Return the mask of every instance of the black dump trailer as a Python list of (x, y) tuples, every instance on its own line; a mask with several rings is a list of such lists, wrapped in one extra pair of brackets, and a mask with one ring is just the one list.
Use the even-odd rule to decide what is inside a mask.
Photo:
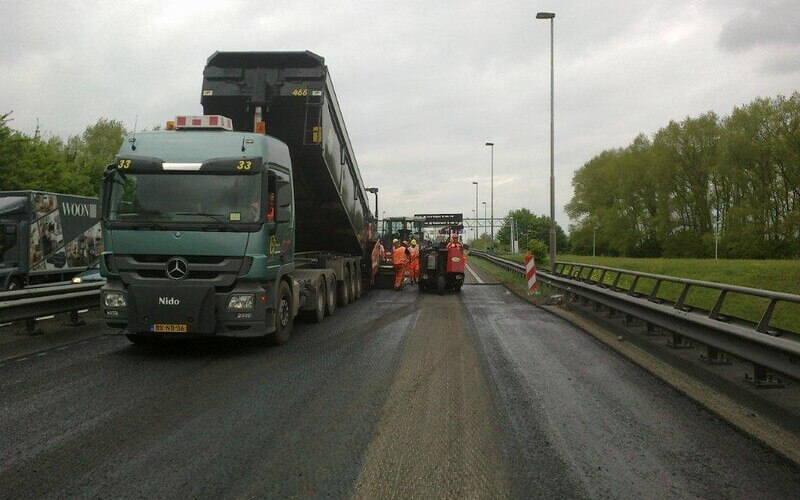
[(294, 171), (296, 214), (296, 252), (330, 252), (364, 256), (366, 264), (375, 242), (372, 234), (376, 221), (370, 212), (367, 195), (342, 116), (328, 69), (323, 58), (309, 51), (301, 52), (215, 52), (207, 61), (204, 73), (201, 101), (204, 115), (222, 115), (231, 118), (236, 131), (262, 131), (285, 142), (289, 147)]

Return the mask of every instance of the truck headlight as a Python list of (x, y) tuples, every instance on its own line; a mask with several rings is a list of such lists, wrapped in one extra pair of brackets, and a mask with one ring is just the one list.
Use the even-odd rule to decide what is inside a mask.
[(123, 293), (119, 292), (109, 291), (104, 294), (103, 298), (105, 306), (111, 308), (122, 308), (127, 306), (125, 297)]
[(230, 296), (227, 306), (227, 310), (252, 310), (254, 303), (254, 294), (234, 294)]

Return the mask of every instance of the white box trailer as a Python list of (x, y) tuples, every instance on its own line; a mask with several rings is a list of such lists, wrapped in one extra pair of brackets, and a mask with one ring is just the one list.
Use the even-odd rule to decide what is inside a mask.
[(97, 261), (104, 248), (99, 215), (99, 200), (95, 198), (39, 191), (2, 191), (0, 197), (0, 290), (8, 290), (32, 285), (66, 281), (85, 270)]

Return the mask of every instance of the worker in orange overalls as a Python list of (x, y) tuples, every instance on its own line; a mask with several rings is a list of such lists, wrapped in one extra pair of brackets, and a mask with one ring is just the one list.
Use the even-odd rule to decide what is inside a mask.
[(417, 284), (419, 275), (419, 249), (417, 245), (417, 241), (415, 239), (411, 239), (409, 248), (408, 248), (410, 256), (409, 270), (410, 282), (413, 284)]
[(395, 271), (394, 290), (399, 291), (402, 287), (404, 276), (408, 262), (407, 253), (407, 249), (401, 245), (396, 238), (392, 243), (393, 248), (392, 253), (392, 258), (393, 266)]
[(454, 232), (454, 233), (451, 234), (451, 239), (449, 243), (447, 244), (447, 248), (460, 247), (461, 245), (458, 234)]

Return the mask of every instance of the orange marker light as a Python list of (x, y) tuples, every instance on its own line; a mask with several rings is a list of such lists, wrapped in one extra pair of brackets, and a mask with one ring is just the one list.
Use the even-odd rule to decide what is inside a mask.
[(256, 122), (255, 129), (255, 133), (262, 134), (266, 134), (266, 123), (262, 121), (258, 121), (260, 122)]
[(175, 123), (173, 120), (168, 120), (166, 123), (166, 127), (164, 128), (168, 131), (176, 130), (175, 129)]

